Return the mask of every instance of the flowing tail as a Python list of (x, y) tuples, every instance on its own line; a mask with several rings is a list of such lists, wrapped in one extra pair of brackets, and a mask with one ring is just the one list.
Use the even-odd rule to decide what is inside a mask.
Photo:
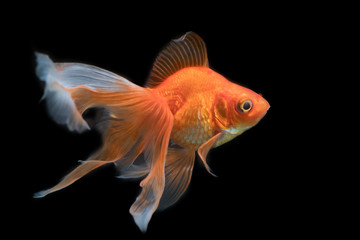
[[(94, 169), (110, 162), (116, 163), (126, 177), (132, 177), (147, 176), (141, 182), (142, 191), (130, 209), (136, 223), (142, 231), (146, 231), (148, 223), (152, 215), (159, 205), (161, 197), (165, 191), (161, 206), (165, 207), (174, 203), (185, 190), (190, 180), (195, 153), (184, 150), (168, 150), (168, 146), (173, 123), (173, 116), (166, 102), (155, 94), (149, 89), (143, 88), (134, 84), (122, 77), (102, 69), (90, 65), (75, 63), (53, 63), (47, 55), (36, 53), (37, 63), (36, 73), (40, 79), (45, 82), (45, 89), (44, 96), (49, 114), (56, 122), (67, 126), (70, 131), (82, 132), (90, 128), (82, 116), (86, 109), (93, 107), (99, 107), (107, 109), (107, 115), (100, 124), (103, 135), (103, 146), (96, 152), (66, 176), (56, 185), (49, 189), (36, 193), (34, 197), (39, 198), (66, 187)], [(167, 166), (170, 170), (182, 164), (186, 165), (184, 170), (178, 170), (165, 175), (165, 161), (167, 153), (169, 160)], [(145, 160), (139, 171), (132, 165), (141, 153)], [(165, 178), (171, 180), (165, 187)], [(179, 158), (185, 158), (184, 163), (180, 163)], [(174, 189), (174, 183), (182, 185)]]

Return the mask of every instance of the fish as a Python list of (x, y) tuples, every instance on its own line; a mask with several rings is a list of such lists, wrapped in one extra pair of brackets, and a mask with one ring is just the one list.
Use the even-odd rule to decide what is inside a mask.
[[(145, 233), (152, 216), (157, 209), (165, 209), (177, 202), (189, 186), (197, 153), (206, 170), (215, 177), (206, 160), (209, 150), (230, 141), (255, 125), (265, 116), (270, 106), (262, 95), (230, 81), (209, 67), (205, 41), (195, 32), (187, 32), (164, 47), (156, 58), (145, 85), (141, 87), (114, 73), (89, 64), (53, 62), (48, 55), (36, 52), (36, 73), (40, 81), (44, 82), (44, 93), (42, 98), (46, 103), (46, 109), (53, 120), (60, 125), (65, 125), (69, 131), (81, 133), (94, 128), (101, 132), (102, 146), (76, 167), (53, 187), (34, 194), (33, 198), (41, 198), (70, 185), (91, 171), (106, 164), (113, 163), (119, 171), (119, 178), (140, 180), (141, 191), (129, 211), (139, 229)], [(89, 109), (98, 109), (101, 114), (93, 125), (89, 126), (89, 120), (85, 119), (83, 113)]]

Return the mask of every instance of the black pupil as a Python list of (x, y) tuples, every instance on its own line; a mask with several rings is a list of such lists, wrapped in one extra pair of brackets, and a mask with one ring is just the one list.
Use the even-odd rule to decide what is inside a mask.
[(252, 105), (248, 102), (245, 102), (243, 105), (243, 109), (245, 110), (249, 110), (251, 106)]

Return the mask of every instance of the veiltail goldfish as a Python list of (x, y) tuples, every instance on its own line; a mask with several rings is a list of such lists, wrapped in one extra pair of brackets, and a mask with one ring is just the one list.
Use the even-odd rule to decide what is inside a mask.
[(206, 157), (210, 149), (226, 143), (255, 125), (263, 118), (270, 106), (268, 102), (259, 94), (229, 81), (209, 67), (205, 43), (196, 33), (189, 32), (178, 39), (172, 41), (160, 53), (156, 59), (145, 87), (141, 87), (118, 75), (94, 66), (77, 63), (53, 63), (46, 54), (36, 53), (37, 64), (36, 73), (40, 80), (45, 82), (44, 98), (50, 115), (58, 124), (66, 125), (70, 131), (82, 132), (91, 128), (82, 115), (88, 108), (99, 107), (105, 109), (97, 125), (102, 134), (103, 146), (51, 188), (37, 193), (33, 197), (39, 198), (68, 186), (89, 172), (107, 163), (114, 163), (120, 171), (120, 178), (143, 178), (140, 185), (143, 189), (131, 207), (130, 212), (141, 231), (145, 232), (153, 213), (159, 208), (163, 209), (175, 203), (182, 195), (189, 185), (195, 160), (196, 150), (205, 168), (212, 173), (206, 161)]

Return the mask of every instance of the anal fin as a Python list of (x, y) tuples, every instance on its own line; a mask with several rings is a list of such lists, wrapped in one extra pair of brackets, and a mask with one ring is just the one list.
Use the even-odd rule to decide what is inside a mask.
[(181, 148), (169, 148), (167, 153), (165, 169), (165, 187), (163, 195), (160, 201), (159, 208), (164, 209), (172, 205), (181, 197), (188, 187), (191, 179), (194, 164), (195, 156), (195, 151)]

